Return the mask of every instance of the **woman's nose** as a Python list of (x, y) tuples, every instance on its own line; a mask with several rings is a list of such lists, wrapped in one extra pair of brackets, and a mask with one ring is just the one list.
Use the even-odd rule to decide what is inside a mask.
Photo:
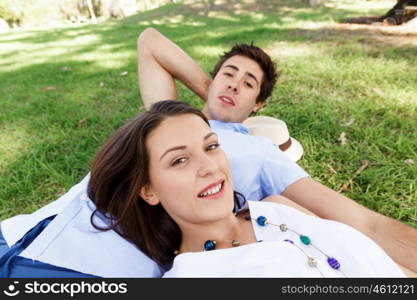
[(218, 166), (217, 162), (212, 159), (207, 155), (202, 155), (204, 156), (200, 158), (199, 175), (203, 177), (213, 174), (217, 171), (218, 167)]

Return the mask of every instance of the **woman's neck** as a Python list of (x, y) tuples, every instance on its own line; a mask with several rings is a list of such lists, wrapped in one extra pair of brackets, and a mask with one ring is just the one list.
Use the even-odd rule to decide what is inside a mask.
[(252, 228), (251, 222), (246, 221), (243, 217), (237, 217), (231, 213), (228, 217), (218, 221), (204, 224), (194, 224), (186, 226), (182, 226), (182, 242), (179, 250), (180, 253), (187, 252), (199, 252), (204, 250), (204, 243), (208, 240), (212, 240), (216, 241), (216, 249), (228, 248), (232, 247), (232, 240), (238, 241), (241, 245), (251, 243), (256, 241), (255, 235)]

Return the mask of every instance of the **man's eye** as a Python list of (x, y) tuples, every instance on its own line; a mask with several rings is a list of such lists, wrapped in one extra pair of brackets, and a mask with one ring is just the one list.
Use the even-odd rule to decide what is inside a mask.
[(213, 144), (212, 144), (207, 147), (207, 151), (208, 149), (209, 151), (217, 149), (220, 145), (219, 143), (215, 143)]
[(175, 166), (186, 162), (187, 159), (184, 157), (180, 158), (179, 158), (175, 160), (172, 162), (171, 166)]
[(253, 88), (253, 85), (251, 83), (247, 82), (245, 82), (245, 85), (249, 87), (249, 88)]

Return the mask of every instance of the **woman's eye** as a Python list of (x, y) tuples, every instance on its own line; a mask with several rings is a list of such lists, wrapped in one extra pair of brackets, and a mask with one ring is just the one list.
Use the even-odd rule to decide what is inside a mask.
[(233, 75), (230, 73), (223, 73), (225, 76), (230, 77)]
[(171, 165), (172, 166), (178, 165), (186, 162), (187, 159), (184, 157), (180, 158), (179, 158), (173, 161)]
[(213, 150), (217, 149), (220, 145), (219, 143), (215, 143), (210, 145), (207, 147), (207, 150)]

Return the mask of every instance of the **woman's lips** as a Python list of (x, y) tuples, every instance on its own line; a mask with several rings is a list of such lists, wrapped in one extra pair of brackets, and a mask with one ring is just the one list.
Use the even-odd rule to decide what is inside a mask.
[(223, 179), (219, 181), (210, 185), (201, 191), (198, 195), (199, 198), (208, 199), (212, 199), (217, 198), (223, 195), (224, 191), (224, 188), (225, 182)]

